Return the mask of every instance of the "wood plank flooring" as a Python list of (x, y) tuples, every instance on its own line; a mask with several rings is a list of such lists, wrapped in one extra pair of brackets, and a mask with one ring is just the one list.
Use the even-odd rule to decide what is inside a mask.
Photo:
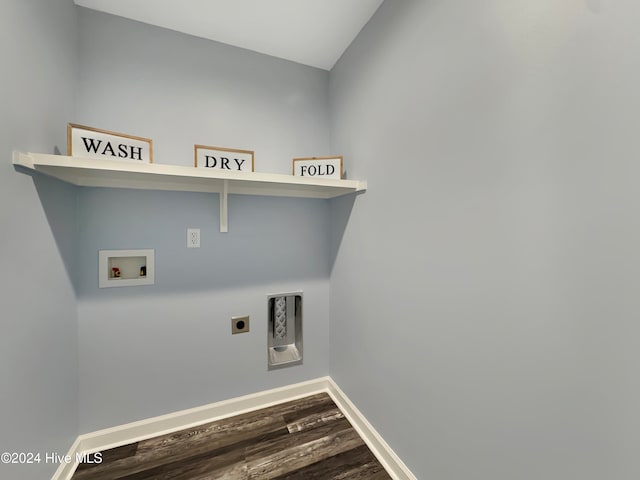
[(80, 464), (71, 480), (145, 480), (149, 479), (164, 480), (325, 480), (386, 480), (391, 478), (328, 395), (323, 393), (255, 411), (104, 451), (102, 464)]

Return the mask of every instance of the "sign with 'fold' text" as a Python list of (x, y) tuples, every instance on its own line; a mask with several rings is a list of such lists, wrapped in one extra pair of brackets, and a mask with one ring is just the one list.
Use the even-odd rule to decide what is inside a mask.
[(68, 155), (73, 156), (101, 159), (128, 161), (139, 163), (152, 163), (153, 148), (151, 139), (112, 132), (95, 128), (69, 123), (67, 127), (67, 145)]
[(194, 163), (196, 168), (223, 170), (237, 172), (254, 172), (254, 151), (200, 145), (194, 145), (194, 146)]
[(303, 177), (325, 178), (330, 179), (342, 179), (342, 156), (333, 156), (330, 157), (293, 158), (293, 175)]

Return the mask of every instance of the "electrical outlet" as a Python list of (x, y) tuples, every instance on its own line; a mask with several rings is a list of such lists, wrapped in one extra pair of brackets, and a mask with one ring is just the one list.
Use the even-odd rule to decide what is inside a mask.
[(250, 331), (249, 328), (250, 327), (249, 322), (249, 318), (248, 314), (247, 316), (242, 316), (232, 317), (232, 334), (246, 333)]
[(200, 228), (187, 228), (187, 248), (200, 248)]

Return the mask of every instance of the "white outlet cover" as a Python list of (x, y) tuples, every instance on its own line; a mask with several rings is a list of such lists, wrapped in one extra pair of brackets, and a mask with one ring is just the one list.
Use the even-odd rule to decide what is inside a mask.
[(200, 228), (187, 228), (187, 248), (200, 248)]

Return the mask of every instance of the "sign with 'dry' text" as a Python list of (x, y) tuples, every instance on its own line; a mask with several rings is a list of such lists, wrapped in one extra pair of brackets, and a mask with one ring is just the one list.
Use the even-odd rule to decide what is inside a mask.
[(196, 168), (212, 169), (239, 172), (254, 172), (254, 152), (247, 150), (224, 148), (200, 145), (194, 145), (195, 165)]
[(293, 159), (293, 176), (338, 179), (342, 179), (342, 156), (333, 156), (331, 157), (323, 157), (297, 158)]
[(152, 140), (146, 138), (112, 132), (95, 128), (69, 123), (67, 129), (68, 155), (91, 158), (130, 161), (138, 163), (152, 163)]

